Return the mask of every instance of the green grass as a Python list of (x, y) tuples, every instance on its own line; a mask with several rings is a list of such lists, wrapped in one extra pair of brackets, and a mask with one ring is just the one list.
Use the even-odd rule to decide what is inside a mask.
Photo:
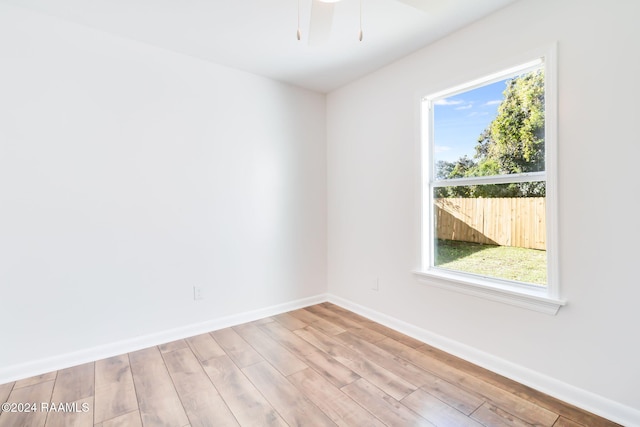
[(541, 285), (546, 285), (547, 280), (546, 261), (546, 251), (513, 247), (489, 245), (465, 242), (438, 239), (435, 263), (436, 267), (470, 273)]

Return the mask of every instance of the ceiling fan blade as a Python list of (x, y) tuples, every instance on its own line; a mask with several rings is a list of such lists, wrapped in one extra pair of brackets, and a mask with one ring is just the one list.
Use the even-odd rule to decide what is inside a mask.
[(318, 0), (312, 0), (310, 21), (308, 41), (309, 45), (318, 45), (326, 42), (329, 38), (331, 32), (333, 21), (334, 4), (322, 2)]
[(432, 11), (441, 4), (441, 0), (395, 0), (397, 1), (427, 13), (434, 12)]

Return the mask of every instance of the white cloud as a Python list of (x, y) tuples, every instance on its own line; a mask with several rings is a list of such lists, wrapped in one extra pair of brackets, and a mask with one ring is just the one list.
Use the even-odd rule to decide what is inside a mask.
[(503, 100), (492, 100), (487, 102), (483, 105), (486, 106), (499, 105), (502, 101)]
[(466, 105), (465, 105), (455, 108), (457, 110), (463, 110), (470, 109), (474, 106), (471, 103)]
[(472, 117), (485, 116), (489, 114), (488, 112), (471, 112), (468, 116), (468, 117)]
[(445, 99), (441, 99), (434, 102), (435, 105), (445, 106), (449, 106), (456, 105), (464, 104), (464, 101), (462, 100), (453, 100)]

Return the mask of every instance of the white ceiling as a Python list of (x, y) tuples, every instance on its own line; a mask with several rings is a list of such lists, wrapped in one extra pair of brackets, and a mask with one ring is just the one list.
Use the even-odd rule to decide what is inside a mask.
[(302, 41), (296, 40), (298, 0), (0, 0), (104, 31), (159, 47), (250, 72), (321, 92), (328, 92), (398, 59), (452, 32), (517, 0), (413, 0), (428, 5), (430, 12), (426, 13), (395, 0), (363, 0), (363, 19), (364, 41), (358, 42), (359, 18), (359, 0), (343, 0), (335, 4), (333, 27), (330, 39), (322, 45), (312, 47), (305, 41), (308, 34), (311, 0), (300, 0)]

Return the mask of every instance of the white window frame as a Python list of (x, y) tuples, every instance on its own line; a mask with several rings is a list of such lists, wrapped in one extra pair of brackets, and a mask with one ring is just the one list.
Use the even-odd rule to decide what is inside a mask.
[[(556, 314), (560, 307), (566, 304), (560, 297), (558, 262), (557, 191), (557, 47), (554, 43), (551, 47), (527, 53), (511, 60), (502, 70), (451, 88), (420, 97), (421, 180), (421, 252), (420, 267), (412, 272), (423, 283), (550, 314)], [(434, 209), (432, 201), (433, 189), (439, 186), (454, 186), (462, 184), (495, 184), (509, 182), (529, 182), (532, 181), (546, 181), (546, 218), (547, 286), (537, 286), (491, 277), (487, 277), (434, 267)], [(429, 126), (433, 121), (433, 110), (432, 106), (435, 101), (499, 81), (516, 74), (539, 68), (543, 63), (545, 72), (545, 171), (505, 176), (462, 178), (436, 182), (433, 157), (433, 129)]]

